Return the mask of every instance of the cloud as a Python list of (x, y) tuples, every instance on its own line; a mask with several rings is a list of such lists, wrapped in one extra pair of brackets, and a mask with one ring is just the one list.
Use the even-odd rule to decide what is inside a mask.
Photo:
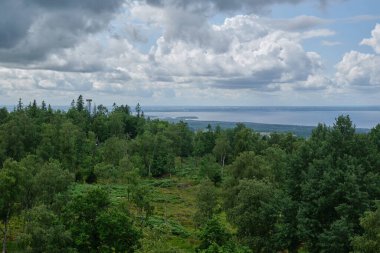
[(318, 17), (312, 16), (303, 15), (288, 19), (268, 19), (265, 21), (270, 22), (271, 22), (272, 26), (279, 29), (287, 31), (303, 31), (311, 29), (317, 27), (317, 26), (326, 25), (333, 22), (332, 20), (323, 19)]
[[(307, 0), (196, 0), (192, 1), (172, 0), (148, 0), (144, 1), (120, 0), (74, 0), (60, 1), (38, 0), (2, 0), (0, 5), (0, 89), (6, 94), (17, 94), (23, 92), (30, 94), (46, 93), (53, 94), (75, 94), (79, 92), (90, 95), (99, 94), (109, 94), (113, 96), (136, 96), (155, 99), (161, 96), (172, 97), (192, 93), (207, 97), (211, 91), (236, 97), (240, 90), (266, 92), (318, 90), (327, 89), (335, 84), (323, 74), (323, 61), (318, 53), (306, 50), (303, 46), (304, 39), (331, 37), (336, 32), (322, 27), (336, 21), (304, 15), (288, 19), (275, 19), (254, 15), (267, 11), (272, 4), (297, 4)], [(213, 24), (211, 18), (220, 14), (227, 19), (221, 24)], [(339, 83), (345, 83), (342, 76)], [(315, 0), (316, 4), (324, 2)]]
[[(308, 1), (306, 0), (195, 0), (191, 1), (185, 0), (147, 0), (144, 2), (151, 6), (163, 8), (169, 6), (177, 8), (181, 8), (194, 11), (204, 10), (208, 11), (217, 11), (228, 12), (242, 10), (246, 11), (248, 13), (256, 12), (260, 12), (273, 5), (278, 4), (297, 4)], [(346, 1), (344, 0), (331, 0), (328, 2), (325, 0), (313, 0), (317, 3), (322, 7), (326, 7), (328, 3)]]
[(291, 33), (276, 30), (262, 22), (259, 17), (252, 15), (239, 15), (226, 19), (222, 25), (215, 25), (211, 27), (212, 31), (207, 36), (217, 38), (209, 41), (216, 41), (220, 38), (228, 36), (229, 40), (225, 41), (224, 50), (220, 50), (218, 43), (205, 45), (181, 39), (173, 40), (164, 36), (159, 39), (156, 46), (152, 49), (150, 58), (154, 67), (152, 74), (160, 76), (164, 75), (173, 77), (174, 81), (180, 83), (198, 83), (226, 89), (241, 89), (272, 90), (277, 89), (283, 84), (285, 85), (292, 82), (307, 81), (309, 76), (320, 72), (322, 65), (320, 57), (316, 52), (305, 52), (300, 42), (306, 38), (331, 35), (331, 31), (310, 31), (303, 33)]
[(371, 33), (372, 37), (368, 39), (365, 39), (361, 41), (360, 45), (366, 45), (372, 47), (375, 52), (379, 54), (380, 54), (380, 24), (377, 24), (374, 29), (373, 29)]
[(353, 86), (358, 88), (368, 86), (380, 86), (380, 74), (378, 70), (378, 66), (380, 66), (380, 56), (371, 54), (364, 54), (356, 51), (352, 51), (345, 54), (342, 60), (336, 66), (337, 69), (336, 78), (337, 83), (342, 86)]
[(372, 37), (368, 39), (363, 39), (359, 45), (366, 45), (372, 47), (377, 54), (366, 54), (355, 51), (351, 51), (345, 54), (340, 62), (336, 66), (337, 71), (336, 74), (336, 80), (339, 85), (346, 87), (364, 88), (369, 87), (380, 87), (380, 72), (378, 71), (380, 64), (380, 24), (377, 24), (371, 33)]
[(26, 64), (43, 60), (52, 52), (56, 52), (62, 49), (71, 48), (81, 41), (89, 34), (93, 34), (105, 29), (117, 10), (120, 8), (123, 2), (122, 0), (111, 0), (107, 1), (97, 0), (83, 0), (79, 1), (75, 0), (56, 1), (42, 0), (4, 0), (0, 2), (0, 61), (9, 65), (16, 64)]

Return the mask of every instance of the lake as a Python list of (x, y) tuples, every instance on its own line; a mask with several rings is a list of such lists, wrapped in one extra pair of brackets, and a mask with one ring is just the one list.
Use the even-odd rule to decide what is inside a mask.
[(213, 106), (205, 107), (186, 106), (182, 107), (147, 106), (143, 108), (146, 116), (155, 117), (162, 119), (183, 119), (201, 121), (239, 122), (244, 122), (268, 124), (315, 126), (319, 123), (324, 123), (331, 126), (339, 115), (349, 115), (351, 119), (357, 128), (372, 128), (380, 122), (380, 106), (354, 107), (300, 106), (293, 107), (283, 106), (240, 107), (236, 106), (216, 107)]

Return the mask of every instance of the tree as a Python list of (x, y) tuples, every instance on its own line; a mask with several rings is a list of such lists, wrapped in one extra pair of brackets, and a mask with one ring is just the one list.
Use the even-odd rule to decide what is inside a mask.
[(139, 240), (141, 236), (140, 232), (133, 226), (133, 222), (129, 215), (128, 210), (120, 207), (114, 207), (105, 212), (104, 212), (99, 216), (97, 220), (99, 232), (99, 237), (101, 244), (100, 251), (107, 253), (107, 252), (111, 253), (115, 252), (120, 253), (128, 252), (129, 253), (133, 253), (139, 246)]
[(63, 211), (64, 223), (72, 234), (73, 242), (73, 246), (80, 252), (88, 253), (97, 252), (133, 252), (137, 248), (140, 235), (134, 227), (132, 222), (129, 217), (127, 211), (121, 207), (112, 207), (110, 201), (109, 196), (105, 191), (98, 188), (93, 188), (83, 192), (72, 196), (71, 200), (67, 204)]
[(205, 253), (251, 253), (251, 249), (250, 251), (249, 248), (240, 245), (233, 240), (231, 235), (222, 224), (217, 216), (215, 216), (208, 220), (202, 228), (200, 233), (199, 238), (201, 242), (199, 246), (196, 250), (196, 252)]
[(100, 150), (100, 154), (103, 162), (110, 164), (115, 166), (119, 164), (120, 160), (127, 154), (127, 141), (124, 139), (119, 138), (114, 136), (108, 139), (101, 145)]
[(202, 177), (206, 177), (210, 180), (216, 185), (220, 183), (222, 181), (222, 177), (221, 173), (222, 169), (220, 165), (216, 162), (215, 163), (215, 158), (211, 154), (204, 157), (203, 157), (200, 163), (200, 176)]
[(269, 163), (268, 159), (261, 155), (257, 155), (252, 150), (247, 152), (242, 152), (230, 166), (230, 170), (233, 178), (238, 179), (267, 179), (273, 181), (274, 178), (274, 174), (270, 164)]
[(41, 141), (37, 148), (36, 152), (40, 157), (46, 161), (47, 161), (51, 158), (53, 158), (57, 159), (59, 156), (59, 145), (58, 141), (59, 139), (58, 134), (58, 130), (55, 125), (43, 123), (41, 126)]
[(76, 102), (76, 110), (80, 112), (84, 110), (84, 102), (82, 94), (81, 96), (80, 94)]
[(225, 163), (227, 155), (230, 151), (231, 148), (230, 145), (227, 135), (225, 133), (218, 136), (215, 141), (215, 145), (213, 149), (213, 152), (216, 157), (223, 168), (224, 168)]
[(165, 128), (164, 135), (169, 139), (172, 141), (174, 151), (176, 156), (184, 157), (188, 157), (192, 154), (193, 142), (193, 133), (188, 127), (187, 123), (180, 121), (180, 122), (176, 124), (172, 124)]
[(368, 211), (364, 213), (364, 214), (360, 219), (360, 224), (364, 231), (363, 235), (358, 235), (352, 238), (352, 244), (355, 253), (375, 253), (380, 252), (380, 204), (378, 201), (376, 210), (372, 211)]
[(259, 134), (254, 132), (243, 124), (239, 123), (234, 129), (233, 137), (233, 141), (231, 144), (233, 148), (234, 154), (235, 157), (239, 155), (241, 152), (248, 151), (258, 151), (259, 149), (259, 144), (258, 146), (259, 138)]
[[(161, 133), (158, 133), (154, 135), (149, 131), (145, 131), (143, 134), (138, 136), (131, 144), (131, 153), (140, 157), (143, 164), (143, 168), (139, 168), (141, 175), (146, 176), (150, 176), (159, 177), (171, 172), (174, 167), (174, 154), (172, 142), (171, 140)], [(133, 159), (136, 161), (140, 159)]]
[(216, 188), (211, 183), (207, 182), (203, 182), (200, 186), (198, 192), (196, 196), (196, 204), (197, 210), (194, 216), (194, 219), (197, 225), (199, 225), (203, 224), (208, 220), (212, 218), (218, 211), (218, 193)]
[(223, 245), (228, 241), (231, 236), (226, 230), (220, 222), (216, 216), (212, 217), (210, 217), (202, 228), (199, 238), (201, 242), (199, 247), (197, 248), (200, 250), (208, 249), (210, 246), (215, 245), (215, 244), (219, 246)]
[(106, 163), (99, 163), (95, 165), (93, 172), (98, 182), (118, 182), (122, 177), (123, 176), (121, 171), (118, 166)]
[(55, 195), (66, 191), (69, 187), (74, 181), (74, 177), (67, 169), (63, 169), (61, 165), (58, 161), (54, 160), (50, 160), (50, 161), (44, 164), (40, 170), (34, 177), (35, 186), (37, 198), (40, 202), (49, 205), (53, 203)]
[(27, 220), (24, 231), (18, 238), (19, 243), (27, 253), (72, 253), (76, 252), (72, 245), (73, 240), (69, 231), (67, 231), (58, 216), (45, 205), (40, 205), (26, 212)]
[(207, 129), (203, 131), (199, 131), (195, 133), (194, 142), (194, 155), (200, 157), (204, 156), (204, 155), (212, 153), (213, 149), (215, 145), (215, 135), (212, 129), (211, 125), (209, 125)]
[(114, 111), (109, 115), (108, 120), (108, 127), (109, 135), (111, 136), (115, 136), (120, 138), (125, 136), (125, 123), (127, 115), (126, 115), (123, 113), (118, 111)]
[(136, 114), (136, 115), (138, 118), (141, 117), (142, 110), (140, 104), (138, 103), (135, 108)]
[(8, 226), (11, 217), (19, 211), (20, 211), (20, 205), (22, 200), (24, 189), (24, 180), (23, 176), (25, 171), (23, 167), (19, 166), (21, 165), (15, 161), (10, 160), (6, 160), (3, 165), (3, 167), (0, 171), (0, 218), (3, 224), (4, 228), (0, 229), (3, 233), (3, 247), (2, 252), (5, 253), (7, 252), (7, 239), (9, 227)]
[(245, 242), (256, 252), (272, 252), (279, 249), (275, 249), (276, 242), (274, 240), (277, 226), (283, 214), (281, 206), (286, 199), (282, 192), (274, 187), (271, 183), (254, 179), (249, 180), (241, 180), (238, 185), (231, 189), (227, 189), (227, 194), (232, 195), (228, 199), (233, 201), (225, 203), (226, 210), (228, 219), (238, 228), (237, 236)]

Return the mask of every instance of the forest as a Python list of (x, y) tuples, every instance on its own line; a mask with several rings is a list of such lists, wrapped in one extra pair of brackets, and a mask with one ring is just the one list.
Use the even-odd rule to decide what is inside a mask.
[(380, 124), (367, 133), (357, 133), (349, 115), (338, 115), (332, 127), (320, 123), (308, 138), (299, 137), (292, 134), (274, 133), (263, 135), (239, 123), (233, 128), (210, 127), (193, 132), (185, 122), (171, 123), (146, 117), (139, 103), (133, 110), (127, 105), (113, 105), (112, 110), (102, 105), (87, 109), (83, 96), (79, 96), (67, 111), (53, 109), (43, 101), (40, 105), (35, 101), (25, 106), (21, 100), (12, 111), (0, 108), (0, 229), (2, 252), (60, 253), (127, 252), (179, 253), (184, 252), (212, 253), (327, 252), (335, 253), (346, 252), (379, 253), (380, 246)]

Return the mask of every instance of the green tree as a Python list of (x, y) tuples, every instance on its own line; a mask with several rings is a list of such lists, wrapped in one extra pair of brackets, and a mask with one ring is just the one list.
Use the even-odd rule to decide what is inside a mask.
[(139, 240), (141, 236), (140, 232), (134, 227), (133, 222), (129, 215), (129, 212), (119, 207), (110, 208), (107, 212), (103, 212), (96, 220), (98, 228), (99, 234), (99, 239), (101, 243), (99, 250), (101, 252), (108, 253), (125, 253), (123, 252), (133, 253), (139, 246)]
[(81, 96), (80, 94), (76, 102), (76, 110), (80, 112), (84, 110), (84, 102), (82, 94)]
[(42, 203), (49, 205), (53, 203), (56, 194), (60, 193), (65, 192), (74, 181), (74, 177), (67, 169), (63, 169), (61, 165), (58, 161), (54, 160), (50, 160), (50, 161), (44, 164), (40, 170), (34, 177), (35, 187), (37, 195), (37, 200)]
[(232, 236), (227, 230), (216, 216), (207, 221), (200, 231), (199, 238), (201, 242), (199, 246), (195, 251), (202, 253), (251, 253), (252, 251), (248, 248), (239, 244), (233, 240)]
[(7, 238), (9, 230), (9, 222), (11, 217), (17, 213), (20, 209), (22, 199), (24, 191), (24, 175), (25, 170), (20, 164), (15, 161), (10, 160), (6, 160), (3, 165), (2, 169), (0, 171), (0, 218), (4, 226), (1, 230), (3, 233), (3, 248), (2, 252), (5, 253), (7, 252)]
[(216, 216), (213, 217), (209, 217), (205, 224), (202, 228), (199, 238), (201, 242), (199, 247), (197, 248), (200, 250), (208, 249), (211, 246), (215, 244), (219, 246), (225, 245), (231, 236), (226, 230), (226, 228), (224, 227)]
[(58, 216), (45, 205), (40, 205), (26, 212), (27, 219), (26, 225), (24, 230), (18, 239), (19, 243), (25, 252), (36, 253), (73, 253), (78, 251), (71, 247), (73, 241), (70, 232), (66, 230), (65, 226), (63, 225)]
[(207, 220), (211, 219), (219, 210), (218, 209), (218, 193), (216, 187), (214, 186), (209, 182), (203, 182), (200, 186), (198, 192), (196, 196), (196, 204), (197, 210), (194, 216), (194, 220), (198, 226), (199, 225), (204, 224)]
[(88, 253), (97, 252), (133, 252), (138, 245), (140, 235), (134, 227), (129, 217), (127, 211), (118, 207), (112, 207), (108, 194), (99, 188), (93, 188), (84, 192), (74, 195), (63, 210), (64, 223), (72, 235), (73, 241), (73, 246), (80, 252)]
[(223, 169), (225, 164), (227, 156), (231, 149), (229, 140), (226, 134), (224, 133), (217, 137), (215, 141), (215, 145), (213, 149), (213, 152)]
[(222, 174), (222, 169), (220, 165), (216, 162), (215, 161), (215, 157), (210, 154), (202, 158), (200, 162), (200, 170), (199, 172), (201, 177), (206, 177), (210, 180), (216, 185), (220, 183), (222, 181), (222, 177), (221, 172)]
[(277, 227), (281, 220), (283, 213), (282, 206), (286, 199), (283, 193), (279, 190), (275, 188), (273, 184), (267, 182), (254, 179), (249, 180), (241, 180), (238, 185), (231, 189), (227, 189), (227, 194), (232, 195), (226, 200), (234, 200), (225, 203), (228, 218), (238, 229), (237, 236), (249, 245), (254, 252), (271, 252), (282, 249), (275, 249), (276, 243), (274, 240)]
[(247, 152), (242, 152), (230, 166), (229, 170), (231, 171), (231, 175), (236, 179), (267, 179), (273, 182), (274, 174), (270, 162), (270, 160), (265, 157), (261, 155), (257, 155), (252, 150)]
[(380, 252), (380, 203), (377, 203), (377, 209), (374, 211), (369, 211), (365, 212), (363, 216), (360, 219), (360, 224), (364, 231), (363, 235), (358, 235), (352, 238), (352, 243), (355, 253), (375, 253)]
[(187, 157), (191, 155), (193, 150), (192, 151), (193, 145), (193, 133), (188, 127), (187, 123), (180, 121), (179, 123), (170, 125), (165, 129), (165, 133), (164, 133), (167, 138), (171, 140), (176, 157), (177, 156), (183, 157)]
[(119, 138), (114, 136), (106, 140), (100, 147), (100, 154), (103, 162), (110, 164), (115, 166), (118, 165), (121, 159), (126, 156), (127, 152), (127, 141), (124, 139)]

